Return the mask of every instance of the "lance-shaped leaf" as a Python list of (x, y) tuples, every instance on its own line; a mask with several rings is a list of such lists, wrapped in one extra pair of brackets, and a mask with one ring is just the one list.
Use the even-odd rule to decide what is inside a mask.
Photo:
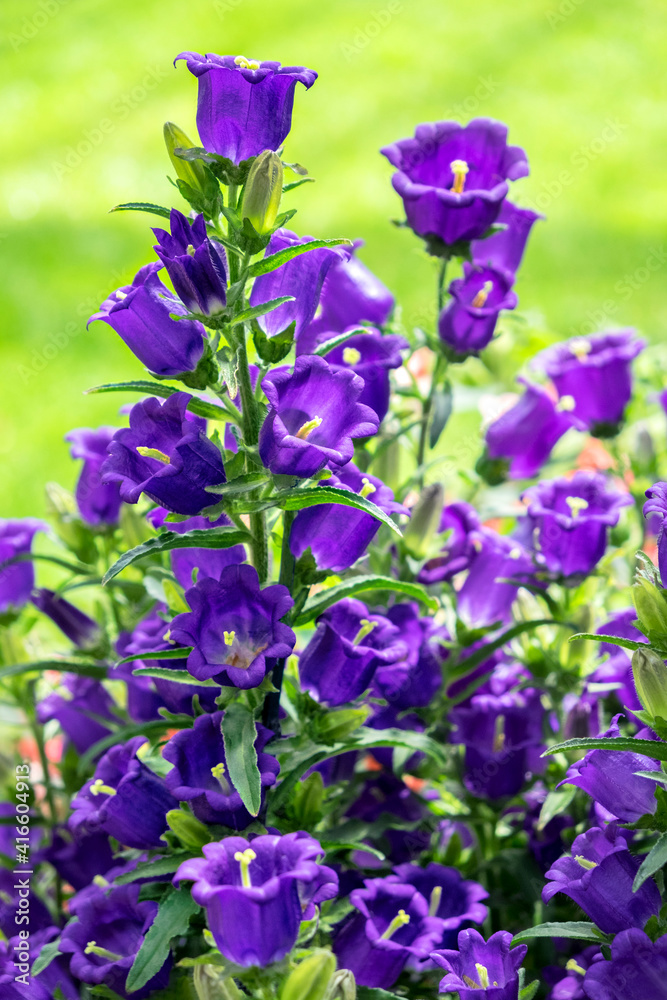
[(224, 713), (221, 726), (225, 755), (230, 782), (239, 794), (248, 812), (253, 816), (257, 816), (261, 806), (261, 776), (259, 770), (257, 753), (255, 747), (257, 732), (254, 716), (250, 709), (239, 702), (235, 702), (228, 706)]
[(323, 356), (343, 344), (352, 337), (362, 334), (366, 334), (370, 332), (369, 328), (361, 326), (351, 328), (319, 344), (312, 352), (314, 355)]
[(538, 619), (519, 623), (511, 627), (491, 642), (483, 644), (473, 653), (461, 660), (453, 667), (449, 669), (447, 679), (450, 684), (453, 680), (463, 677), (484, 661), (489, 658), (491, 654), (522, 633), (543, 625), (554, 625), (564, 627), (571, 627), (568, 623), (556, 621), (552, 619)]
[(633, 884), (633, 892), (637, 892), (648, 878), (667, 864), (667, 833), (663, 833), (649, 853), (644, 859), (635, 877)]
[(520, 932), (513, 937), (512, 946), (535, 938), (568, 938), (599, 943), (610, 940), (610, 936), (603, 933), (592, 923), (581, 921), (570, 921), (568, 922), (549, 922), (537, 925)]
[(187, 932), (190, 918), (199, 910), (199, 906), (192, 897), (189, 886), (184, 886), (180, 889), (171, 891), (161, 902), (154, 920), (147, 932), (127, 978), (126, 988), (129, 993), (140, 989), (159, 972), (169, 955), (171, 941), (174, 937), (183, 935)]
[(207, 529), (195, 529), (181, 534), (174, 532), (163, 532), (123, 554), (119, 559), (107, 572), (102, 580), (103, 586), (128, 566), (139, 560), (151, 555), (180, 548), (203, 548), (224, 549), (250, 540), (249, 533), (232, 525), (224, 525), (219, 527)]
[(131, 202), (117, 205), (109, 210), (109, 214), (120, 211), (139, 211), (153, 214), (166, 219), (170, 219), (170, 209), (164, 207), (153, 203), (139, 202)]
[(315, 240), (305, 243), (293, 245), (260, 260), (251, 265), (249, 269), (249, 276), (253, 278), (269, 273), (301, 254), (316, 249), (334, 247), (340, 245), (353, 245), (349, 239), (341, 238), (327, 239)]
[[(168, 386), (160, 382), (154, 382), (146, 380), (138, 380), (118, 383), (105, 384), (87, 389), (84, 394), (97, 394), (115, 392), (134, 392), (152, 395), (167, 399), (172, 395), (183, 390)], [(229, 415), (224, 408), (208, 401), (193, 396), (188, 404), (187, 409), (200, 416), (210, 419), (225, 421), (229, 420)]]
[(571, 739), (549, 748), (542, 756), (546, 756), (569, 751), (588, 751), (594, 749), (603, 749), (613, 751), (629, 751), (662, 761), (667, 761), (667, 742), (627, 737), (593, 737)]
[(344, 490), (329, 486), (318, 486), (312, 489), (304, 488), (299, 488), (276, 494), (270, 499), (272, 504), (284, 510), (298, 510), (313, 506), (331, 503), (355, 508), (364, 511), (388, 526), (395, 533), (400, 537), (402, 533), (400, 529), (392, 519), (376, 505), (367, 499), (349, 490)]
[(139, 654), (134, 654), (125, 657), (116, 662), (116, 666), (118, 666), (138, 660), (161, 660), (182, 659), (187, 658), (192, 650), (192, 647), (178, 647), (176, 648), (143, 652)]
[(588, 640), (615, 645), (633, 651), (646, 648), (646, 643), (610, 635), (587, 633), (578, 633), (569, 637), (569, 642), (574, 642), (580, 640)]
[(173, 670), (169, 668), (149, 667), (135, 669), (132, 673), (135, 676), (142, 676), (162, 679), (177, 683), (200, 687), (212, 687), (219, 688), (220, 684), (211, 679), (199, 680), (195, 678), (187, 670)]
[(251, 321), (270, 312), (286, 302), (295, 300), (293, 295), (284, 295), (272, 299), (253, 307), (250, 307), (236, 315), (231, 321), (232, 326)]
[(298, 626), (305, 624), (322, 614), (327, 608), (341, 600), (361, 592), (378, 590), (399, 593), (421, 602), (431, 610), (437, 610), (438, 604), (434, 597), (429, 595), (421, 585), (398, 580), (391, 577), (369, 575), (351, 578), (318, 594), (315, 598), (307, 602), (303, 609), (293, 623)]
[(107, 677), (108, 665), (100, 662), (61, 658), (54, 656), (47, 660), (13, 664), (0, 667), (0, 680), (10, 677), (20, 676), (24, 674), (49, 670), (55, 670), (93, 678), (101, 680)]
[(244, 474), (222, 484), (204, 487), (207, 492), (225, 497), (240, 495), (251, 491), (259, 486), (266, 484), (269, 480), (265, 472), (252, 472)]

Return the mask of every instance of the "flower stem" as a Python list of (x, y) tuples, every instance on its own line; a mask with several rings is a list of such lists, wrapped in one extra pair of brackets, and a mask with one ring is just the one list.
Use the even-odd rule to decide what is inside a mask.
[[(422, 468), (426, 456), (429, 427), (435, 395), (448, 364), (447, 360), (442, 354), (438, 353), (431, 381), (428, 397), (423, 401), (420, 433), (417, 456), (417, 466), (419, 470), (418, 482), (419, 488), (423, 488), (424, 482), (424, 472)], [(449, 257), (443, 257), (438, 271), (437, 288), (437, 308), (436, 327), (444, 302), (444, 287)]]
[[(286, 658), (276, 659), (272, 674), (272, 682), (275, 690), (266, 696), (263, 711), (263, 721), (266, 727), (278, 735), (280, 734), (280, 698)], [(295, 561), (289, 546), (289, 541), (292, 524), (296, 515), (296, 511), (285, 511), (283, 515), (283, 535), (281, 549), (281, 557), (279, 583), (287, 587), (292, 592), (294, 580)]]

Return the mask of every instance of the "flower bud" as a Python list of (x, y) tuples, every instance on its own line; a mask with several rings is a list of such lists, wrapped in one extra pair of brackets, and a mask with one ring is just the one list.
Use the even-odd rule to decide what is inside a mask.
[(342, 740), (361, 726), (365, 721), (370, 713), (369, 706), (357, 709), (345, 709), (326, 713), (318, 723), (318, 735), (327, 742), (336, 742)]
[(195, 145), (179, 127), (173, 123), (169, 122), (164, 124), (163, 133), (167, 151), (178, 178), (183, 181), (193, 190), (203, 192), (205, 187), (206, 176), (202, 162), (184, 160), (175, 154), (174, 150), (179, 148), (186, 149), (194, 148)]
[(199, 965), (194, 967), (194, 974), (193, 978), (195, 990), (198, 1000), (242, 1000), (243, 995), (235, 984), (232, 978), (226, 977), (224, 970), (212, 965)]
[(432, 543), (438, 531), (444, 504), (444, 490), (441, 484), (435, 483), (424, 488), (416, 504), (411, 510), (410, 522), (406, 527), (403, 537), (403, 543), (410, 554), (419, 559), (424, 558), (429, 552)]
[(667, 643), (667, 610), (666, 591), (659, 588), (644, 578), (640, 578), (632, 588), (633, 599), (640, 624), (641, 631), (649, 637), (651, 633), (655, 636), (664, 635)]
[(279, 156), (271, 150), (266, 150), (255, 159), (251, 166), (243, 192), (241, 215), (249, 220), (259, 236), (269, 233), (274, 227), (282, 195), (283, 177), (283, 167)]
[(326, 1000), (356, 1000), (356, 984), (354, 975), (351, 970), (344, 969), (338, 971), (333, 978), (326, 996)]
[(182, 809), (174, 809), (167, 812), (166, 817), (169, 828), (178, 838), (185, 847), (199, 852), (203, 845), (209, 842), (211, 838), (207, 827), (194, 816)]
[(324, 1000), (327, 995), (332, 978), (336, 970), (336, 959), (332, 952), (324, 950), (319, 950), (312, 953), (291, 972), (284, 984), (280, 996), (280, 1000)]
[(667, 720), (667, 667), (662, 659), (650, 649), (637, 649), (632, 656), (632, 668), (637, 694), (643, 706), (651, 716)]

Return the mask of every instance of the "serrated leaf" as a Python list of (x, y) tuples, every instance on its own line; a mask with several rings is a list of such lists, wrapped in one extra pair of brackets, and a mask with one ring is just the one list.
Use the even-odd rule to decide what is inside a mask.
[(251, 540), (249, 533), (232, 525), (223, 525), (218, 527), (207, 529), (195, 529), (181, 534), (176, 532), (163, 532), (123, 554), (103, 577), (102, 584), (106, 584), (128, 566), (141, 559), (154, 554), (181, 548), (204, 548), (223, 549)]
[(429, 433), (429, 443), (432, 450), (435, 447), (451, 415), (453, 406), (453, 398), (451, 384), (447, 382), (441, 389), (436, 390), (433, 398), (432, 411)]
[(270, 504), (285, 510), (298, 510), (313, 506), (331, 503), (355, 508), (369, 514), (386, 525), (398, 536), (402, 536), (401, 530), (391, 518), (377, 506), (367, 499), (349, 490), (340, 489), (329, 486), (318, 486), (313, 488), (300, 488), (277, 494), (267, 500)]
[(637, 892), (648, 878), (664, 866), (667, 865), (667, 833), (663, 833), (643, 861), (635, 877), (632, 888), (633, 892)]
[(9, 677), (21, 676), (26, 673), (37, 672), (42, 672), (46, 670), (54, 670), (71, 673), (80, 676), (89, 677), (102, 680), (107, 677), (108, 665), (106, 664), (60, 658), (54, 656), (47, 660), (24, 663), (12, 664), (0, 667), (0, 680)]
[(421, 585), (398, 580), (391, 577), (369, 575), (351, 578), (318, 594), (306, 604), (294, 622), (297, 626), (302, 625), (316, 618), (332, 605), (343, 599), (364, 591), (379, 590), (389, 591), (403, 594), (424, 604), (431, 610), (437, 610), (438, 604), (435, 598), (431, 597)]
[[(84, 391), (85, 395), (127, 391), (132, 392), (145, 393), (167, 399), (175, 393), (184, 390), (167, 386), (162, 383), (145, 380), (132, 381), (99, 385)], [(187, 409), (200, 416), (210, 419), (225, 421), (229, 420), (229, 415), (224, 408), (195, 396), (188, 403)]]
[(254, 716), (250, 709), (239, 702), (235, 702), (226, 709), (223, 716), (221, 727), (228, 773), (230, 782), (239, 794), (248, 812), (253, 816), (257, 816), (261, 806), (261, 781), (255, 744), (257, 732)]
[(590, 738), (577, 738), (566, 741), (549, 748), (542, 756), (546, 756), (563, 752), (583, 750), (601, 749), (613, 751), (628, 751), (646, 756), (661, 761), (667, 761), (667, 743), (662, 741), (642, 739), (627, 737), (594, 737)]
[(646, 648), (646, 643), (631, 640), (615, 636), (594, 633), (579, 633), (569, 637), (569, 642), (581, 640), (588, 640), (611, 644), (625, 648), (633, 651), (639, 649)]
[(128, 992), (138, 991), (157, 974), (169, 956), (171, 939), (187, 933), (190, 917), (199, 910), (199, 905), (193, 900), (189, 887), (185, 886), (171, 892), (160, 904), (155, 918), (145, 936), (141, 947), (128, 974), (126, 988)]
[(269, 273), (303, 253), (322, 248), (331, 248), (341, 245), (353, 246), (352, 241), (344, 238), (314, 240), (307, 243), (293, 245), (252, 264), (249, 269), (249, 276), (253, 278)]
[(185, 670), (180, 670), (167, 668), (151, 667), (138, 668), (133, 671), (133, 676), (140, 676), (163, 679), (176, 683), (200, 687), (211, 687), (220, 688), (220, 684), (210, 678), (203, 680), (199, 680)]
[(114, 885), (122, 885), (131, 883), (139, 879), (151, 878), (173, 873), (177, 870), (181, 863), (192, 856), (188, 851), (168, 856), (138, 863), (133, 870), (117, 876), (114, 880)]
[(242, 323), (251, 321), (270, 312), (286, 302), (294, 301), (294, 295), (285, 295), (277, 297), (266, 302), (253, 307), (248, 308), (240, 313), (231, 320), (231, 325), (234, 326)]
[(566, 938), (590, 941), (597, 943), (608, 940), (608, 936), (599, 931), (593, 923), (581, 921), (571, 921), (567, 922), (549, 922), (537, 925), (520, 932), (513, 937), (512, 946), (535, 938)]
[(137, 202), (118, 204), (109, 210), (109, 214), (120, 211), (138, 211), (145, 212), (159, 216), (166, 219), (170, 219), (170, 209), (164, 207), (153, 203)]

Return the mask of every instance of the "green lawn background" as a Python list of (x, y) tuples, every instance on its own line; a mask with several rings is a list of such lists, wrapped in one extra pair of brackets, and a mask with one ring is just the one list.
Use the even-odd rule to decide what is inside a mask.
[[(0, 7), (0, 261), (0, 459), (0, 517), (44, 513), (43, 482), (54, 479), (71, 488), (76, 474), (62, 439), (69, 428), (116, 422), (122, 396), (83, 397), (83, 389), (107, 381), (142, 377), (142, 367), (107, 326), (97, 323), (86, 333), (85, 321), (106, 295), (152, 258), (150, 216), (106, 213), (116, 203), (136, 199), (169, 204), (176, 193), (165, 177), (170, 172), (160, 133), (164, 120), (173, 120), (195, 136), (196, 83), (181, 62), (175, 70), (171, 60), (182, 50), (238, 54), (313, 67), (321, 76), (309, 93), (299, 88), (286, 158), (304, 163), (317, 181), (286, 197), (300, 209), (293, 225), (302, 234), (364, 238), (363, 258), (400, 297), (406, 323), (427, 323), (433, 309), (434, 269), (410, 234), (389, 224), (401, 211), (378, 147), (411, 133), (419, 121), (488, 115), (508, 122), (511, 140), (527, 148), (532, 176), (513, 187), (516, 201), (542, 209), (549, 219), (536, 228), (517, 284), (521, 311), (553, 337), (563, 337), (605, 326), (634, 325), (653, 341), (661, 340), (666, 323), (667, 227), (664, 54), (667, 49), (667, 9), (660, 1), (566, 0), (458, 3), (430, 0), (282, 0), (2, 0)], [(499, 348), (509, 373), (533, 346), (515, 324)]]

